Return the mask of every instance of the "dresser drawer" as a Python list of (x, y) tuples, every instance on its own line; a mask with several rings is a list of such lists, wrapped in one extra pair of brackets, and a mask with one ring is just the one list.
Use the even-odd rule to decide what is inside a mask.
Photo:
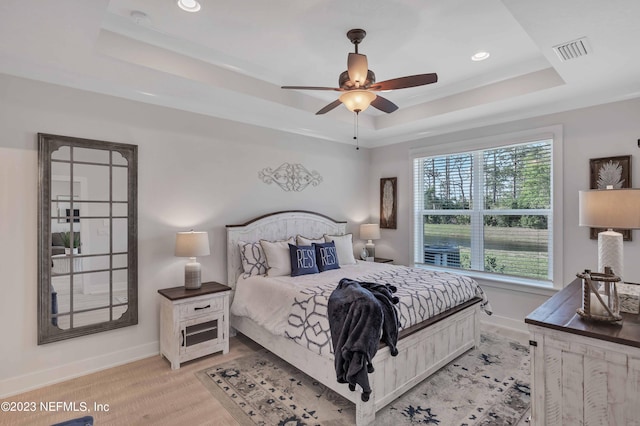
[(180, 308), (179, 319), (185, 319), (192, 318), (214, 312), (221, 311), (224, 306), (224, 297), (210, 297), (212, 298), (207, 298), (196, 301), (181, 304)]

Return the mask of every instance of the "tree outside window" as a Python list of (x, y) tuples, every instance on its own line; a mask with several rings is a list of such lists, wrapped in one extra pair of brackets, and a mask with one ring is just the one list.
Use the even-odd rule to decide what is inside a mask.
[(414, 262), (460, 269), (464, 269), (550, 281), (552, 276), (552, 267), (550, 259), (552, 240), (549, 226), (552, 215), (551, 164), (552, 140), (534, 142), (442, 156), (414, 159), (416, 190), (416, 236), (423, 250), (416, 250)]

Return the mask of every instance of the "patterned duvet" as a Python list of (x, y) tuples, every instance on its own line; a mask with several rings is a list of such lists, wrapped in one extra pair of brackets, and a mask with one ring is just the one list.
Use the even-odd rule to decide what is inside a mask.
[(270, 277), (256, 276), (238, 281), (231, 309), (231, 314), (248, 317), (272, 333), (291, 338), (297, 343), (321, 355), (332, 356), (332, 350), (329, 323), (327, 317), (327, 305), (330, 294), (342, 278), (349, 278), (361, 281), (393, 284), (398, 289), (395, 295), (399, 297), (398, 314), (401, 330), (410, 327), (476, 297), (482, 298), (481, 308), (490, 314), (490, 308), (485, 295), (477, 282), (466, 276), (417, 268), (358, 261), (358, 265), (344, 265), (340, 269), (296, 277)]

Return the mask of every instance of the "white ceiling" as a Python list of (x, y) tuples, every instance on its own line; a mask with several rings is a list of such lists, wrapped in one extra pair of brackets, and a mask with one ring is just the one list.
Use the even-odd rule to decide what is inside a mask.
[[(370, 108), (359, 115), (360, 145), (374, 147), (462, 129), (640, 96), (640, 24), (640, 0), (627, 0), (289, 0), (200, 0), (203, 9), (197, 13), (185, 13), (171, 0), (1, 0), (0, 5), (0, 72), (286, 131), (352, 144), (353, 116), (343, 105), (320, 117), (315, 112), (338, 97), (338, 92), (283, 90), (280, 85), (338, 86), (338, 75), (346, 69), (347, 54), (354, 50), (345, 33), (351, 28), (363, 28), (368, 32), (358, 51), (365, 53), (378, 81), (415, 74), (437, 72), (440, 81), (431, 85), (394, 91), (382, 94), (401, 108), (390, 115)], [(552, 47), (585, 36), (592, 50), (587, 56), (561, 62)], [(491, 52), (489, 60), (472, 63), (470, 56), (481, 49)], [(143, 11), (148, 18), (135, 21), (130, 12)]]

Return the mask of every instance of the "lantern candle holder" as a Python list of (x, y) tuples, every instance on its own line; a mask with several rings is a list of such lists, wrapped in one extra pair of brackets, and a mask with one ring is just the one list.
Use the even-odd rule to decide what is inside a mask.
[(615, 275), (610, 267), (605, 267), (605, 273), (598, 273), (592, 272), (588, 269), (581, 273), (576, 274), (582, 281), (582, 307), (577, 309), (577, 313), (584, 319), (598, 321), (614, 323), (618, 323), (622, 321), (619, 306), (619, 298), (616, 283), (621, 281), (620, 277)]

